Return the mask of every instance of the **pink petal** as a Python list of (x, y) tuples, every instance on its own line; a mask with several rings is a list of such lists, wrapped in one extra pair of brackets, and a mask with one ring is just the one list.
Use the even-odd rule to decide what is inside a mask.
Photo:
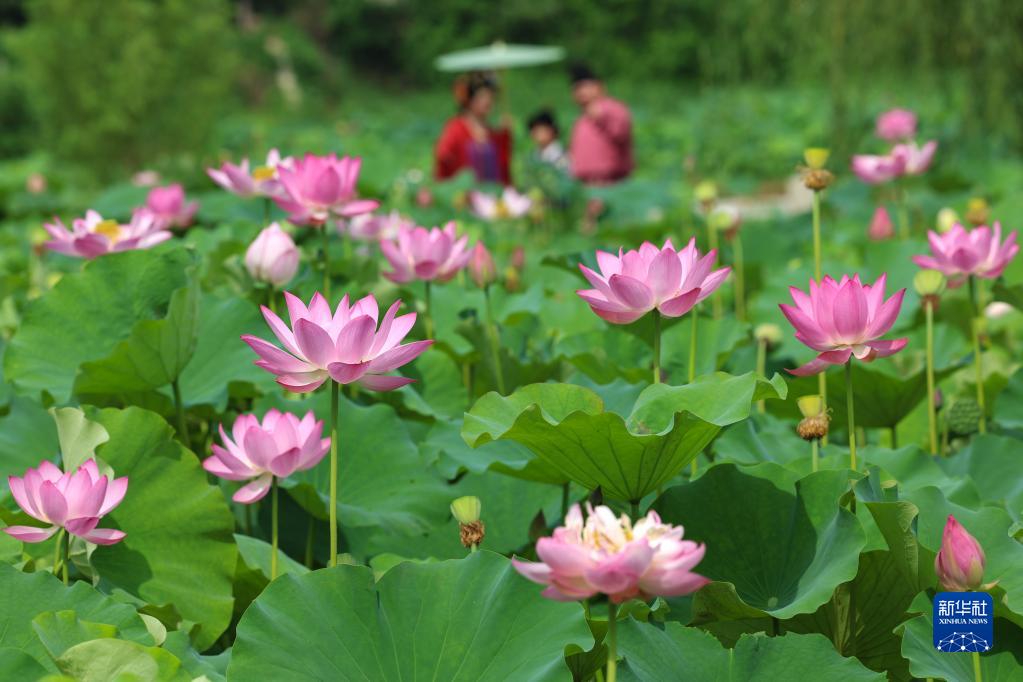
[[(335, 360), (335, 346), (329, 334), (321, 327), (307, 319), (300, 319), (295, 326), (295, 333), (298, 344), (303, 356), (309, 360), (316, 367), (323, 368)], [(287, 373), (299, 372), (303, 370), (295, 370)]]
[(53, 536), (60, 527), (56, 525), (46, 528), (41, 528), (29, 526), (13, 525), (3, 529), (5, 533), (22, 542), (33, 543), (43, 542)]
[(785, 369), (791, 374), (798, 376), (807, 376), (816, 374), (832, 365), (841, 365), (846, 363), (852, 354), (852, 349), (841, 349), (838, 350), (822, 352), (815, 358), (801, 367), (794, 369)]
[(368, 372), (379, 373), (391, 371), (412, 361), (433, 344), (433, 340), (423, 340), (401, 345), (380, 355), (369, 363)]
[(365, 374), (359, 379), (358, 383), (363, 387), (369, 390), (380, 391), (391, 391), (414, 382), (414, 379), (398, 376), (381, 375), (371, 374)]
[(666, 301), (657, 306), (659, 311), (667, 317), (678, 317), (690, 311), (700, 298), (702, 289), (696, 288)]
[(97, 528), (82, 537), (87, 541), (99, 545), (112, 545), (122, 540), (126, 535), (124, 531), (113, 529), (99, 529)]
[(328, 366), (328, 371), (332, 379), (341, 384), (347, 384), (352, 383), (362, 378), (369, 368), (371, 362), (349, 363), (334, 362)]
[(361, 362), (365, 359), (373, 343), (375, 334), (375, 321), (367, 315), (362, 315), (354, 318), (343, 328), (338, 336), (336, 344), (336, 361), (343, 363), (353, 364)]
[(231, 499), (242, 504), (251, 504), (258, 501), (264, 497), (271, 488), (272, 474), (266, 473), (238, 490)]
[(54, 483), (45, 480), (40, 487), (39, 492), (40, 507), (47, 520), (58, 525), (63, 525), (66, 519), (68, 508), (65, 499), (58, 490)]

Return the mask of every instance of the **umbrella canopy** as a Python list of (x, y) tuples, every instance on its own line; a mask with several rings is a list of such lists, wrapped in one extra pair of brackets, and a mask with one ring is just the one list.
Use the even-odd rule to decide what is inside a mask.
[(493, 70), (533, 66), (557, 62), (564, 58), (564, 48), (555, 46), (521, 45), (496, 42), (490, 46), (454, 52), (439, 56), (435, 61), (435, 67), (439, 70), (449, 72), (461, 72), (477, 70)]

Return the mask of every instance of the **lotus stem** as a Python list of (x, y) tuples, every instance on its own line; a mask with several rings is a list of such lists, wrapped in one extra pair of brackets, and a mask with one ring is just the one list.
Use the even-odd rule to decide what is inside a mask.
[(323, 294), (329, 302), (331, 299), (331, 273), (329, 247), (329, 230), (326, 223), (321, 224), (322, 232), (322, 256), (323, 278)]
[(606, 673), (605, 678), (606, 682), (616, 682), (617, 646), (616, 618), (617, 614), (617, 605), (608, 598), (608, 624), (607, 641), (608, 649)]
[(979, 652), (973, 651), (971, 654), (973, 665), (974, 676), (975, 682), (982, 682), (982, 674), (980, 657)]
[(852, 360), (850, 359), (845, 366), (845, 375), (847, 406), (847, 423), (849, 438), (850, 462), (850, 468), (855, 471), (857, 468), (856, 443), (856, 433), (854, 407), (854, 399), (852, 377)]
[(924, 304), (926, 323), (926, 376), (927, 384), (929, 441), (931, 454), (937, 456), (939, 447), (938, 443), (935, 387), (934, 360), (934, 333), (933, 310), (933, 301), (925, 297)]
[(899, 224), (899, 230), (900, 238), (904, 241), (910, 239), (910, 227), (907, 204), (906, 203), (906, 191), (904, 186), (897, 181), (895, 186), (897, 219)]
[(432, 340), (434, 337), (434, 328), (431, 311), (431, 286), (432, 282), (429, 280), (425, 280), (425, 310), (424, 327), (425, 325), (426, 338)]
[(338, 540), (337, 498), (338, 490), (338, 466), (339, 426), (338, 422), (339, 400), (339, 384), (335, 381), (331, 381), (331, 401), (330, 424), (331, 437), (330, 450), (330, 501), (329, 510), (330, 554), (328, 562), (329, 567), (337, 566)]
[(179, 440), (187, 447), (191, 447), (190, 441), (182, 398), (178, 379), (176, 377), (172, 382), (172, 388), (175, 406), (177, 421), (177, 427)]
[(970, 295), (973, 309), (973, 319), (971, 325), (977, 398), (980, 413), (978, 423), (978, 429), (981, 434), (986, 433), (986, 406), (985, 401), (981, 343), (980, 337), (982, 318), (981, 294), (979, 285), (974, 276), (968, 278)]
[(278, 574), (278, 552), (279, 530), (279, 520), (278, 479), (275, 475), (272, 479), (271, 491), (272, 499), (272, 539), (271, 562), (271, 581), (275, 580)]
[(812, 450), (811, 448), (811, 457), (812, 471), (816, 473), (819, 469), (819, 439), (815, 439), (811, 441)]
[[(497, 327), (492, 311), (492, 307), (490, 295), (490, 286), (489, 284), (484, 287), (484, 291), (487, 319), (487, 330), (490, 337), (490, 344), (492, 355), (492, 359), (498, 390), (501, 395), (505, 394), (505, 385), (503, 372), (503, 368), (500, 357), (500, 339)], [(470, 401), (472, 397), (470, 394)]]
[[(812, 224), (814, 267), (815, 280), (819, 283), (822, 279), (822, 253), (821, 230), (821, 191), (814, 191), (812, 206)], [(827, 400), (827, 391), (826, 376), (823, 372), (818, 375), (818, 392), (821, 397), (822, 407), (826, 412)], [(827, 434), (822, 440), (822, 444), (827, 445)]]
[(661, 383), (661, 373), (660, 369), (661, 365), (661, 329), (662, 323), (660, 311), (655, 308), (653, 312), (654, 325), (653, 340), (653, 383), (657, 384)]
[[(56, 537), (56, 542), (54, 547), (53, 568), (53, 574), (56, 578), (59, 575), (63, 557), (62, 553), (65, 530), (61, 528)], [(67, 580), (65, 577), (64, 583), (66, 586)]]
[[(757, 342), (756, 371), (758, 377), (766, 378), (766, 358), (768, 341), (764, 338), (759, 338)], [(764, 399), (757, 402), (757, 411), (762, 414), (766, 412), (766, 403)]]
[(734, 301), (736, 318), (740, 321), (745, 321), (746, 317), (744, 276), (744, 259), (742, 242), (740, 233), (736, 232), (732, 240), (733, 246), (734, 295)]
[(698, 312), (695, 306), (691, 311), (691, 329), (689, 355), (688, 376), (688, 382), (691, 383), (695, 380), (696, 375), (697, 347), (697, 332)]

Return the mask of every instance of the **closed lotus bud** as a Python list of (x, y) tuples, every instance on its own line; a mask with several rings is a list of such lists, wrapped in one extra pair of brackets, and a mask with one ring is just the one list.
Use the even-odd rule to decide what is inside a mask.
[(970, 198), (967, 206), (966, 217), (967, 221), (975, 226), (985, 225), (988, 223), (990, 211), (987, 203), (985, 199), (980, 197)]
[(485, 537), (485, 526), (480, 519), (481, 503), (478, 497), (472, 496), (464, 496), (453, 501), (450, 506), (452, 514), (460, 524), (460, 539), (463, 546), (469, 548), (478, 546)]
[(482, 242), (477, 242), (472, 252), (468, 265), (469, 272), (471, 277), (478, 287), (485, 288), (495, 281), (496, 277), (496, 266), (493, 258), (489, 251)]
[(282, 286), (290, 281), (296, 273), (299, 265), (299, 252), (293, 240), (276, 222), (261, 231), (246, 252), (245, 265), (250, 275), (257, 281), (266, 282), (278, 287)]
[(977, 541), (953, 516), (949, 515), (943, 533), (941, 548), (935, 559), (935, 572), (943, 589), (950, 591), (975, 591), (982, 586), (986, 559), (983, 549)]
[(935, 388), (934, 393), (934, 402), (936, 410), (941, 410), (943, 406), (943, 394), (940, 388)]
[(524, 268), (526, 258), (524, 249), (522, 246), (518, 246), (513, 250), (510, 262), (511, 266), (520, 271)]
[(918, 295), (925, 298), (936, 298), (942, 294), (946, 287), (946, 278), (940, 271), (931, 269), (925, 269), (920, 271), (914, 276), (913, 285)]
[(804, 159), (808, 167), (812, 169), (823, 169), (830, 155), (830, 150), (826, 148), (812, 147), (804, 150)]
[(829, 432), (830, 416), (825, 412), (823, 398), (819, 395), (807, 395), (799, 397), (797, 404), (804, 418), (799, 423), (796, 430), (799, 437), (807, 441), (822, 440)]
[(770, 347), (775, 346), (781, 342), (783, 338), (783, 333), (781, 329), (778, 325), (770, 323), (764, 323), (757, 326), (754, 330), (754, 336), (757, 341), (766, 343)]
[(879, 206), (875, 210), (868, 229), (868, 236), (871, 240), (878, 241), (882, 241), (890, 239), (894, 236), (894, 227), (892, 221), (886, 208)]
[(938, 233), (945, 233), (951, 230), (954, 225), (960, 222), (960, 218), (957, 212), (953, 208), (946, 207), (939, 210), (937, 217), (936, 225)]

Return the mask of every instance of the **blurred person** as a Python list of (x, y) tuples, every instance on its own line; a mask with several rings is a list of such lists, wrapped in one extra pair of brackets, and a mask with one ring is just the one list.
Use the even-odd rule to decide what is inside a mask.
[(506, 185), (511, 184), (510, 165), (512, 143), (511, 132), (505, 114), (499, 128), (491, 128), (489, 121), (497, 88), (495, 81), (489, 75), (477, 72), (461, 76), (455, 82), (454, 93), (459, 109), (458, 113), (447, 122), (435, 147), (435, 177), (439, 180), (450, 179), (466, 169), (471, 169), (479, 182), (494, 182)]
[(591, 185), (605, 185), (615, 183), (628, 177), (634, 168), (631, 114), (625, 104), (607, 95), (604, 84), (590, 68), (584, 65), (576, 65), (571, 70), (572, 94), (582, 113), (574, 124), (569, 150), (571, 171), (578, 180)]
[(560, 133), (552, 112), (548, 109), (543, 109), (533, 114), (527, 121), (528, 133), (534, 144), (533, 158), (535, 162), (552, 166), (560, 170), (568, 170), (568, 158), (560, 139)]

